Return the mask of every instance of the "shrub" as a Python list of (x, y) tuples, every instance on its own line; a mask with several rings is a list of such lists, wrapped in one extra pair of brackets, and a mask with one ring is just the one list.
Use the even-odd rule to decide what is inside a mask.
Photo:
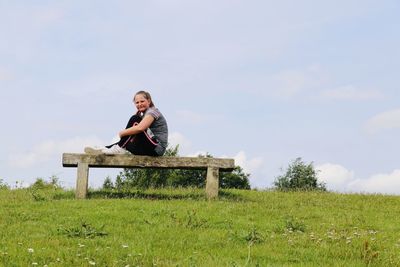
[(315, 190), (326, 191), (325, 183), (318, 182), (317, 172), (314, 168), (312, 163), (307, 164), (303, 162), (301, 158), (298, 158), (289, 165), (285, 173), (277, 177), (274, 182), (274, 185), (276, 189), (284, 191), (297, 190)]
[(103, 189), (114, 189), (114, 186), (110, 177), (108, 176), (107, 176), (103, 183)]
[[(149, 188), (172, 187), (204, 187), (206, 180), (206, 170), (165, 169), (157, 169), (149, 168), (145, 169), (131, 168), (126, 168), (117, 175), (115, 183), (114, 185), (108, 177), (107, 177), (103, 184), (103, 189), (115, 189), (119, 190), (123, 189), (138, 188), (144, 189)], [(220, 172), (219, 186), (222, 188), (250, 189), (249, 178), (250, 174), (244, 173), (241, 167), (236, 166), (232, 173), (224, 172)], [(165, 156), (173, 157), (178, 156), (178, 146), (167, 149)], [(199, 157), (213, 157), (209, 154), (204, 155), (199, 155)]]
[(59, 179), (57, 176), (53, 175), (49, 178), (49, 181), (46, 181), (42, 178), (37, 178), (36, 181), (28, 188), (35, 189), (55, 189), (62, 188), (60, 184)]
[(0, 179), (0, 190), (6, 190), (10, 188), (8, 185), (9, 184), (7, 184), (2, 180), (4, 179)]

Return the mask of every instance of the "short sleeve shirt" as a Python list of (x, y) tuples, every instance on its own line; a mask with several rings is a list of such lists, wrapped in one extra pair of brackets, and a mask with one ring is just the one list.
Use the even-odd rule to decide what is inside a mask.
[(156, 153), (160, 155), (163, 155), (167, 147), (168, 143), (168, 127), (167, 122), (163, 115), (162, 114), (158, 109), (154, 107), (149, 107), (142, 116), (151, 115), (154, 119), (153, 123), (149, 127), (151, 131), (154, 135), (159, 145), (155, 148)]

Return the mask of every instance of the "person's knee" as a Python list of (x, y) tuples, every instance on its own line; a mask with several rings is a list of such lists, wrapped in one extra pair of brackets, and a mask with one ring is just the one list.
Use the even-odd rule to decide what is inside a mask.
[(131, 117), (129, 121), (130, 126), (131, 126), (136, 123), (138, 123), (143, 119), (138, 115), (136, 114), (132, 116)]

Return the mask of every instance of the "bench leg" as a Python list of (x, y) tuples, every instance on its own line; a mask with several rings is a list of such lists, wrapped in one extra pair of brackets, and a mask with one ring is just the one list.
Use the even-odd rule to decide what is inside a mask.
[(89, 168), (88, 163), (78, 163), (77, 174), (76, 193), (76, 199), (85, 199), (87, 194), (88, 186), (88, 178)]
[(212, 167), (208, 167), (207, 169), (206, 186), (206, 190), (207, 198), (210, 199), (215, 198), (218, 196), (219, 178), (219, 168)]

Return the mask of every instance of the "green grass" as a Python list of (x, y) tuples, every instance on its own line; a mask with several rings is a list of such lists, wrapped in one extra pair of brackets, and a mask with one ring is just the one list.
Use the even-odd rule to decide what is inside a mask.
[(222, 190), (218, 200), (206, 201), (203, 189), (168, 189), (125, 192), (121, 193), (101, 191), (90, 192), (88, 200), (75, 200), (73, 191), (19, 189), (15, 190), (0, 190), (0, 266), (193, 266), (400, 266), (400, 197), (395, 196), (343, 194), (307, 192), (266, 192), (231, 190)]

